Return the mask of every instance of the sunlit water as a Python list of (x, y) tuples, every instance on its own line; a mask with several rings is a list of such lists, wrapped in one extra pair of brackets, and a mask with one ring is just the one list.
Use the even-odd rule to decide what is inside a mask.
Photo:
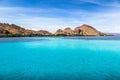
[(116, 36), (112, 37), (44, 37), (24, 38), (1, 38), (0, 41), (0, 80), (120, 80), (120, 37), (114, 37)]

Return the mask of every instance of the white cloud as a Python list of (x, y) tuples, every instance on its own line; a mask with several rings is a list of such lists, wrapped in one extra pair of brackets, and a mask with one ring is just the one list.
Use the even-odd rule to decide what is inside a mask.
[[(71, 27), (73, 29), (77, 26), (84, 24), (84, 23), (89, 24), (100, 30), (104, 32), (119, 32), (120, 34), (120, 22), (119, 24), (120, 18), (120, 11), (118, 9), (114, 9), (98, 12), (89, 12), (81, 10), (67, 11), (67, 10), (52, 8), (54, 9), (48, 9), (32, 8), (28, 8), (12, 7), (0, 7), (0, 20), (1, 22), (14, 23), (29, 29), (33, 29), (37, 30), (42, 29), (48, 30), (52, 32), (56, 32), (54, 31), (60, 28), (64, 29), (66, 27)], [(48, 14), (52, 12), (62, 12), (62, 11), (69, 15), (69, 17), (61, 16), (63, 17), (55, 16), (57, 17), (45, 16), (41, 16), (29, 14), (33, 12), (37, 14), (44, 12), (48, 13)]]
[(79, 2), (80, 1), (85, 3), (89, 3), (96, 4), (102, 6), (114, 7), (118, 7), (119, 8), (120, 7), (120, 3), (119, 0), (113, 0), (109, 1), (103, 0), (76, 0)]

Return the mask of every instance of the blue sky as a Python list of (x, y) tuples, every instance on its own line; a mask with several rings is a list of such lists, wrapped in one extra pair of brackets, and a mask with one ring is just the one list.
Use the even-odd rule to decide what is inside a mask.
[(0, 22), (7, 23), (13, 23), (21, 26), (28, 29), (40, 30), (41, 29), (50, 30), (48, 31), (54, 32), (58, 29), (60, 28), (64, 29), (66, 27), (71, 27), (72, 29), (83, 24), (88, 24), (104, 32), (120, 32), (120, 0), (0, 0)]

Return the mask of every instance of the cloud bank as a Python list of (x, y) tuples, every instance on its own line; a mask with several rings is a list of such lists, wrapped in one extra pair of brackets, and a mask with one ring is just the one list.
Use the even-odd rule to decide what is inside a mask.
[[(81, 8), (77, 9), (71, 8), (73, 9), (67, 9), (52, 7), (46, 8), (36, 7), (38, 8), (30, 7), (13, 7), (1, 6), (0, 9), (0, 22), (10, 23), (14, 23), (28, 29), (40, 30), (41, 29), (50, 30), (48, 31), (54, 32), (58, 29), (60, 28), (64, 29), (66, 27), (71, 27), (73, 30), (76, 27), (86, 23), (104, 32), (110, 32), (119, 33), (120, 31), (120, 22), (119, 24), (120, 19), (120, 15), (119, 2), (116, 0), (109, 2), (109, 3), (97, 0), (73, 0), (77, 2), (78, 1), (83, 2), (80, 4), (87, 4), (85, 3), (93, 4), (101, 6), (106, 6), (104, 7), (96, 8), (95, 11), (90, 9), (90, 10), (83, 9)], [(90, 8), (88, 7), (87, 7), (88, 9)]]

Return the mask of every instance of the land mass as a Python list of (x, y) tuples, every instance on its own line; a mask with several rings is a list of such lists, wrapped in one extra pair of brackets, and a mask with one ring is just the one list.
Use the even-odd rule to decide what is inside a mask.
[(55, 33), (52, 33), (48, 31), (44, 30), (40, 30), (38, 31), (26, 29), (17, 25), (13, 24), (4, 23), (0, 23), (0, 37), (25, 37), (40, 36), (110, 36), (113, 34), (109, 34), (101, 32), (97, 30), (91, 26), (90, 26), (86, 24), (81, 25), (83, 26), (80, 26), (76, 27), (73, 31), (72, 29), (68, 27), (63, 30), (62, 29), (58, 29)]

